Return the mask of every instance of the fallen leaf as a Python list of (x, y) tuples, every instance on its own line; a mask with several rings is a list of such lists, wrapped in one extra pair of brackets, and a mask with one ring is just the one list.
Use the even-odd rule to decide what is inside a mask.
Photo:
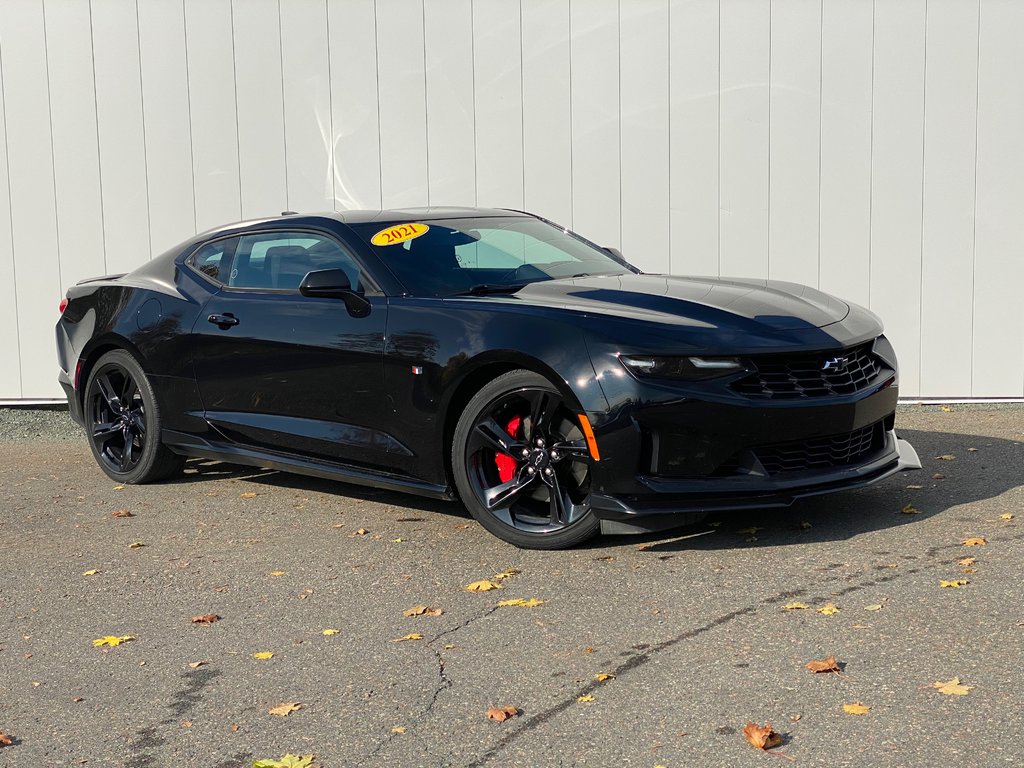
[(595, 679), (599, 682), (603, 682), (614, 679), (615, 675), (612, 673), (599, 673), (595, 675)]
[(256, 498), (259, 494), (255, 492), (245, 492), (240, 494), (240, 498), (245, 499), (249, 499)]
[(499, 581), (510, 578), (522, 572), (517, 569), (511, 568), (494, 575), (494, 580)]
[(856, 715), (863, 715), (868, 713), (871, 709), (871, 707), (865, 705), (858, 701), (858, 702), (851, 704), (844, 704), (843, 709), (847, 714)]
[(583, 652), (586, 654), (593, 654), (596, 650), (592, 647), (586, 647)]
[(967, 574), (971, 574), (976, 573), (976, 569), (972, 568), (962, 568), (960, 573)]
[(331, 628), (322, 630), (322, 634), (326, 636), (332, 636), (338, 634), (339, 630)]
[(818, 609), (817, 608), (817, 612), (823, 615), (832, 615), (839, 612), (839, 608), (832, 603), (829, 603), (824, 606)]
[(805, 667), (813, 673), (840, 672), (835, 656), (831, 656), (820, 660), (813, 660), (806, 663)]
[(883, 606), (880, 604), (875, 604), (871, 605), (865, 606), (865, 610), (870, 611), (877, 611), (881, 610)]
[(958, 560), (958, 565), (965, 567), (969, 567), (973, 565), (976, 561), (976, 557), (966, 557)]
[(139, 541), (129, 543), (128, 547), (131, 549), (137, 549), (146, 546), (143, 542)]
[(286, 575), (286, 573), (287, 572), (278, 570), (279, 571), (274, 571), (269, 574), (270, 576), (275, 577), (280, 577)]
[(501, 584), (488, 580), (480, 580), (470, 584), (465, 587), (465, 591), (476, 592), (483, 592), (502, 588)]
[(256, 652), (252, 654), (254, 659), (261, 660), (268, 660), (274, 657), (273, 652)]
[(517, 716), (519, 712), (517, 708), (513, 706), (507, 706), (503, 707), (490, 707), (486, 712), (486, 718), (499, 722), (503, 722), (513, 717)]
[(809, 605), (801, 602), (790, 602), (783, 606), (783, 610), (799, 610), (808, 609), (811, 607)]
[(349, 534), (349, 538), (364, 536), (370, 532), (364, 528), (360, 528), (353, 532), (353, 533)]
[(953, 408), (947, 405), (942, 405), (944, 406), (941, 406), (940, 410), (944, 412), (952, 412)]
[(799, 528), (804, 530), (812, 528), (812, 524), (810, 522), (804, 521), (800, 523), (799, 524)]
[(236, 733), (239, 731), (240, 727), (237, 723), (233, 723), (229, 726), (232, 733)]
[(13, 739), (10, 735), (0, 731), (0, 747), (5, 746), (11, 746), (13, 743)]
[(966, 449), (969, 452), (978, 452), (978, 449), (974, 447), (970, 447)]
[(918, 514), (921, 512), (911, 504), (907, 504), (900, 509), (901, 513), (906, 514)]
[(210, 614), (193, 616), (190, 621), (194, 624), (203, 624), (208, 625), (216, 622), (222, 619), (218, 614)]
[(421, 604), (405, 610), (403, 612), (403, 616), (408, 617), (414, 617), (423, 615), (433, 617), (439, 616), (443, 614), (442, 609)]
[(407, 729), (403, 726), (396, 726), (391, 729), (391, 733), (400, 734), (404, 734)]
[(135, 517), (134, 513), (133, 513), (126, 509), (112, 511), (111, 516), (114, 518), (126, 518)]
[(95, 575), (99, 573), (99, 571), (95, 569), (91, 569), (93, 570), (89, 570), (82, 572), (83, 577), (84, 576), (91, 576)]
[(280, 760), (266, 759), (255, 760), (252, 763), (253, 768), (313, 768), (312, 762), (315, 756), (311, 754), (301, 756), (293, 755), (287, 752)]
[(205, 661), (189, 662), (188, 666), (193, 669), (197, 669), (209, 663)]
[(922, 489), (925, 487), (922, 485), (916, 484), (912, 484), (906, 486), (907, 489), (918, 490)]
[(84, 701), (84, 697), (74, 697), (73, 699), (72, 697), (72, 702), (77, 703)]
[(735, 532), (740, 535), (753, 536), (759, 531), (763, 529), (753, 526), (747, 528), (741, 529)]
[(125, 635), (123, 636), (106, 636), (92, 641), (93, 646), (96, 647), (106, 646), (115, 647), (123, 643), (135, 640), (135, 637), (130, 635)]
[(111, 489), (115, 491), (120, 491), (125, 489), (126, 486), (122, 484), (118, 484), (120, 485), (116, 485)]
[(999, 515), (999, 519), (1006, 521), (1009, 521), (1014, 519), (1014, 514), (1012, 513), (1006, 513)]
[(498, 607), (523, 607), (532, 608), (544, 603), (545, 601), (534, 598), (527, 599), (519, 598), (504, 600), (498, 602)]
[(421, 517), (400, 517), (396, 519), (396, 522), (421, 522), (425, 519)]
[(934, 480), (942, 480), (947, 479), (945, 475), (941, 473), (935, 473), (930, 477)]
[(269, 714), (273, 715), (273, 716), (286, 717), (293, 712), (301, 710), (304, 705), (300, 702), (285, 702), (269, 709)]
[(931, 687), (935, 688), (945, 695), (960, 696), (966, 696), (975, 686), (962, 685), (958, 677), (955, 677), (946, 682), (934, 682)]
[(956, 459), (955, 455), (949, 454), (944, 454), (935, 457), (936, 459), (946, 461), (951, 461)]
[(191, 720), (181, 720), (180, 722), (181, 726), (187, 728), (191, 728), (193, 724)]
[(983, 537), (970, 537), (963, 540), (962, 543), (965, 546), (983, 546), (988, 544), (987, 540)]
[(595, 696), (587, 694), (589, 695), (582, 695), (577, 698), (577, 701), (581, 703), (590, 703), (595, 701)]
[(766, 722), (764, 726), (760, 726), (752, 722), (748, 722), (743, 731), (744, 738), (754, 747), (761, 750), (767, 750), (782, 744), (782, 736), (773, 730), (770, 722)]
[(654, 545), (649, 543), (645, 543), (637, 546), (637, 551), (648, 551), (652, 550)]
[(405, 542), (405, 539), (399, 538), (390, 539), (392, 543), (401, 543)]
[(410, 633), (400, 638), (394, 639), (393, 638), (392, 642), (417, 641), (423, 639), (423, 635), (419, 633)]
[(940, 588), (958, 588), (970, 583), (966, 580), (958, 580), (940, 580)]

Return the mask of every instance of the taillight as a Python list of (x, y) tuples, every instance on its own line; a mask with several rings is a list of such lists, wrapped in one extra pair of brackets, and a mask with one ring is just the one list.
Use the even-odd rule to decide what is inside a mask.
[(63, 314), (69, 302), (68, 298), (64, 297), (60, 302), (59, 307), (59, 313)]

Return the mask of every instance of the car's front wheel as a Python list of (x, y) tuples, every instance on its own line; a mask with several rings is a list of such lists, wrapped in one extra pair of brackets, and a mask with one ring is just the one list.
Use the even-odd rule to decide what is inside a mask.
[(98, 360), (89, 377), (84, 398), (85, 425), (92, 452), (102, 470), (113, 479), (121, 483), (138, 484), (164, 479), (182, 469), (185, 459), (175, 454), (160, 442), (161, 415), (153, 388), (140, 365), (132, 355), (123, 350), (115, 350), (105, 354)]
[(591, 455), (575, 409), (570, 407), (558, 390), (545, 378), (530, 371), (516, 369), (489, 382), (469, 401), (455, 429), (452, 452), (452, 466), (456, 486), (467, 509), (486, 529), (503, 540), (523, 548), (554, 549), (574, 546), (596, 534), (599, 524), (590, 507)]

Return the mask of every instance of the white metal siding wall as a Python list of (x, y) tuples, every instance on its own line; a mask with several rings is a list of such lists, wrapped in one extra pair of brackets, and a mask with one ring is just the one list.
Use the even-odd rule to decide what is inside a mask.
[(769, 277), (807, 283), (871, 307), (884, 318), (902, 359), (904, 396), (1022, 397), (1024, 385), (1024, 1), (1004, 0), (91, 0), (1, 0), (0, 28), (0, 399), (57, 397), (52, 329), (64, 287), (87, 276), (129, 270), (195, 232), (223, 222), (282, 211), (435, 204), (476, 204), (533, 210), (611, 245), (648, 271)]

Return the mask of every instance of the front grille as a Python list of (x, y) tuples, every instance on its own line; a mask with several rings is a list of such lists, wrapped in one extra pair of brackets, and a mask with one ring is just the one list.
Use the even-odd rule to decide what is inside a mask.
[[(883, 374), (892, 372), (872, 351), (873, 341), (841, 352), (820, 352), (795, 355), (766, 355), (752, 358), (756, 371), (732, 384), (734, 390), (748, 397), (770, 399), (799, 399), (853, 394), (867, 388)], [(844, 361), (838, 366), (836, 360)]]
[(753, 453), (769, 475), (791, 472), (835, 468), (854, 464), (884, 446), (884, 423), (880, 422), (843, 434), (757, 447), (752, 449)]

